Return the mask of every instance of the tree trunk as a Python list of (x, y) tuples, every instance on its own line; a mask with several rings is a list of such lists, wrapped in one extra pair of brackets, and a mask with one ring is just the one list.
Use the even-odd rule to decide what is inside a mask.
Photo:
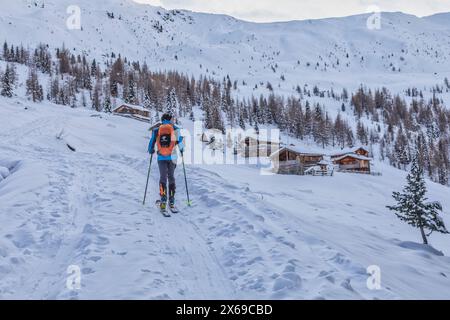
[(424, 230), (423, 226), (420, 226), (420, 229), (423, 240), (423, 243), (426, 245), (428, 245), (428, 241), (426, 236)]

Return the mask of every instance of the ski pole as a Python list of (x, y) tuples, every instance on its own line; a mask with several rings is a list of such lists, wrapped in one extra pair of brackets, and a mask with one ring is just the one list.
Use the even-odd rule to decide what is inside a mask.
[(181, 152), (182, 160), (183, 169), (185, 182), (187, 197), (187, 205), (190, 206), (192, 205), (189, 194), (187, 178), (184, 159), (184, 154), (185, 153)]
[(152, 154), (150, 159), (150, 163), (148, 171), (147, 180), (146, 184), (144, 197), (143, 204), (144, 205), (145, 205), (146, 199), (148, 188), (149, 180), (151, 171), (151, 167), (153, 158), (153, 154)]

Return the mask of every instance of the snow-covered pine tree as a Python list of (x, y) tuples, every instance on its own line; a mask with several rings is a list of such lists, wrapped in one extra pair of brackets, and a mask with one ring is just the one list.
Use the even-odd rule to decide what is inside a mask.
[(48, 50), (47, 46), (41, 44), (35, 50), (33, 58), (33, 62), (38, 70), (42, 72), (50, 75), (52, 70), (52, 59), (51, 54)]
[(143, 103), (144, 108), (148, 110), (151, 110), (153, 105), (152, 106), (152, 102), (148, 93), (145, 93)]
[(176, 117), (178, 116), (177, 111), (179, 109), (179, 105), (176, 93), (175, 88), (171, 88), (168, 92), (167, 96), (166, 101), (164, 112), (172, 114), (175, 118)]
[(10, 60), (9, 57), (10, 57), (9, 48), (7, 42), (4, 42), (3, 47), (2, 58), (4, 61), (8, 61)]
[(357, 129), (356, 131), (357, 135), (357, 139), (364, 145), (368, 145), (368, 135), (367, 131), (365, 127), (361, 121), (358, 121), (357, 125)]
[(245, 121), (244, 118), (243, 113), (240, 109), (238, 115), (238, 117), (239, 127), (244, 130), (246, 129)]
[(103, 98), (104, 96), (103, 103), (103, 111), (106, 113), (112, 113), (112, 105), (111, 96), (110, 89), (109, 91), (110, 85), (109, 83), (106, 79), (106, 81), (103, 85)]
[(346, 131), (346, 143), (348, 148), (353, 148), (354, 146), (354, 137), (353, 132), (351, 128), (347, 126)]
[[(397, 204), (393, 206), (387, 206), (388, 209), (395, 212), (396, 216), (405, 222), (420, 230), (424, 245), (429, 243), (427, 237), (433, 232), (437, 232), (447, 234), (449, 233), (446, 228), (442, 219), (439, 215), (439, 211), (442, 211), (442, 207), (440, 203), (436, 202), (427, 202), (426, 193), (427, 192), (424, 177), (423, 170), (419, 165), (417, 153), (413, 158), (410, 172), (407, 177), (407, 184), (402, 193), (398, 192), (393, 192), (393, 197), (397, 202)], [(425, 230), (429, 230), (429, 234), (425, 234)]]
[(311, 136), (312, 134), (313, 129), (312, 122), (312, 118), (311, 107), (309, 102), (307, 99), (305, 106), (305, 119), (304, 123), (305, 127), (305, 135), (307, 136)]
[(312, 122), (312, 131), (313, 137), (315, 142), (320, 143), (322, 137), (324, 133), (323, 131), (324, 129), (324, 120), (323, 113), (322, 109), (318, 103), (317, 103), (314, 108), (314, 116)]
[(220, 108), (220, 100), (216, 100), (211, 96), (205, 96), (203, 103), (204, 113), (205, 115), (204, 120), (204, 124), (206, 129), (216, 129), (225, 132), (224, 123), (222, 117), (222, 112)]
[(130, 73), (128, 81), (128, 84), (127, 97), (125, 97), (125, 101), (129, 103), (137, 105), (139, 103), (136, 92), (136, 82), (133, 74), (131, 73)]
[(94, 87), (94, 88), (92, 96), (92, 108), (99, 112), (100, 112), (102, 107), (101, 98), (101, 85), (98, 81)]
[(12, 64), (7, 64), (5, 72), (2, 75), (0, 80), (0, 84), (1, 88), (0, 95), (6, 97), (10, 98), (13, 97), (14, 93), (14, 88), (16, 76), (16, 72), (15, 69)]
[(333, 128), (334, 136), (335, 134), (337, 144), (343, 149), (345, 148), (345, 143), (346, 135), (345, 128), (345, 124), (341, 116), (339, 112), (335, 120)]
[(28, 78), (26, 81), (26, 95), (34, 102), (40, 102), (43, 100), (43, 96), (42, 87), (39, 83), (39, 81), (37, 73), (35, 68), (31, 67), (29, 70)]
[(434, 161), (437, 168), (437, 180), (440, 184), (444, 185), (448, 185), (449, 179), (449, 168), (450, 162), (449, 151), (449, 146), (445, 139), (441, 138), (438, 144), (438, 147), (436, 151), (434, 156), (435, 160)]
[(323, 132), (320, 138), (321, 139), (320, 143), (321, 143), (323, 148), (324, 148), (330, 144), (330, 140), (333, 140), (332, 133), (332, 126), (333, 126), (329, 116), (327, 112), (325, 115), (325, 118), (321, 125), (323, 126)]
[(110, 97), (106, 97), (104, 100), (103, 107), (103, 111), (106, 113), (111, 113), (112, 111), (111, 102)]
[(58, 103), (60, 87), (59, 82), (57, 78), (50, 78), (49, 82), (47, 98), (50, 101), (57, 104)]
[(90, 75), (93, 77), (95, 77), (97, 73), (97, 64), (95, 58), (92, 62), (90, 70)]
[(403, 131), (402, 127), (400, 127), (394, 146), (395, 158), (396, 165), (401, 169), (406, 170), (407, 165), (410, 163), (410, 158), (409, 145), (408, 140)]

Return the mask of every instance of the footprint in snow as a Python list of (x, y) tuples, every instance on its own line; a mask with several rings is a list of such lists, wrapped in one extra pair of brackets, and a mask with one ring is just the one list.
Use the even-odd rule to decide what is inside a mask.
[(6, 237), (10, 239), (17, 248), (22, 249), (23, 249), (32, 245), (35, 243), (34, 239), (31, 233), (27, 231), (23, 230), (19, 230), (13, 235), (7, 235)]
[(94, 272), (96, 271), (91, 268), (85, 267), (87, 268), (83, 268), (81, 271), (83, 275), (86, 275), (96, 273)]
[(274, 282), (273, 287), (274, 297), (280, 297), (287, 293), (287, 291), (298, 290), (302, 287), (302, 280), (300, 276), (296, 272), (296, 266), (290, 262), (283, 271), (281, 275), (277, 276)]
[(100, 256), (91, 256), (93, 257), (89, 257), (87, 260), (95, 262), (97, 262), (102, 259)]
[(108, 238), (100, 236), (98, 236), (96, 242), (94, 242), (98, 245), (102, 245), (101, 246), (109, 244), (110, 242)]

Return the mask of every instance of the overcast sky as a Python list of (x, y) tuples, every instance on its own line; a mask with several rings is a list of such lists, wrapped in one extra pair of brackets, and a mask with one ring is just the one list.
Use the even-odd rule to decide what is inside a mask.
[(218, 13), (227, 14), (245, 20), (261, 22), (312, 19), (319, 18), (345, 16), (367, 12), (370, 7), (374, 5), (378, 6), (382, 11), (400, 11), (420, 16), (425, 16), (440, 12), (450, 12), (450, 0), (133, 0), (138, 2), (161, 6), (168, 9), (186, 9), (199, 12)]

